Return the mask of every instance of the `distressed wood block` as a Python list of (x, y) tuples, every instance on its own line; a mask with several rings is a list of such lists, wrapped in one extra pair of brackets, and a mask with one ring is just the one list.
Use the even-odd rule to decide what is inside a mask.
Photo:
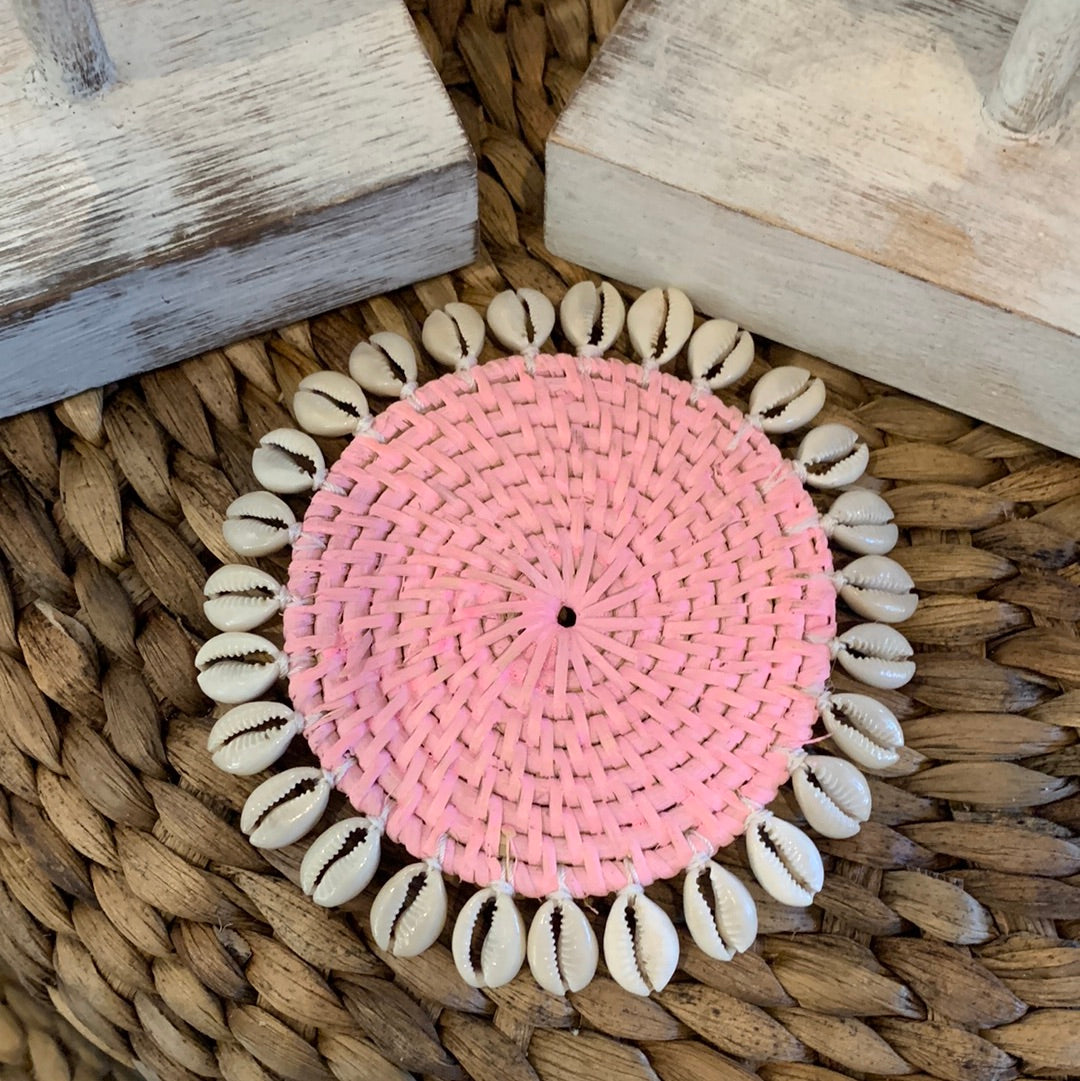
[(183, 0), (101, 0), (96, 9), (118, 82), (90, 101), (51, 101), (33, 73), (34, 57), (7, 3), (0, 3), (0, 197), (4, 211), (0, 248), (0, 415), (7, 415), (258, 331), (443, 272), (471, 261), (475, 249), (476, 185), (474, 156), (400, 0)]
[(1080, 453), (1080, 115), (1075, 80), (1056, 129), (1037, 139), (1011, 138), (982, 111), (1022, 7), (1021, 0), (663, 0), (632, 0), (552, 134), (547, 151), (547, 243), (554, 252), (640, 286), (666, 280), (683, 287), (704, 311), (728, 316), (765, 335), (1074, 454)]

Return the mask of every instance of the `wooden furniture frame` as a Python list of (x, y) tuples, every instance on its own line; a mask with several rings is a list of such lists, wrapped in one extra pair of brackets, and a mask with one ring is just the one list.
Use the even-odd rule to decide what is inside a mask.
[(1080, 138), (1073, 74), (1080, 59), (1080, 2), (1066, 0), (997, 0), (982, 4), (929, 0), (919, 5), (880, 0), (632, 0), (548, 142), (547, 241), (555, 253), (642, 286), (661, 275), (687, 290), (701, 309), (736, 319), (754, 331), (1072, 453), (1080, 453)]
[(96, 10), (86, 0), (1, 0), (0, 10), (0, 320), (0, 415), (7, 415), (292, 320), (464, 265), (475, 253), (476, 164), (453, 110), (400, 0), (100, 0)]

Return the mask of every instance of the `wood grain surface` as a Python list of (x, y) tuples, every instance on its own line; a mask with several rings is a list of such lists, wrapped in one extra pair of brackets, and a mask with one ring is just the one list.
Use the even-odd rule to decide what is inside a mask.
[(234, 0), (176, 4), (160, 0), (107, 0), (97, 6), (101, 28), (116, 67), (116, 85), (91, 102), (44, 104), (26, 85), (35, 58), (8, 5), (0, 6), (0, 192), (5, 210), (0, 251), (0, 366), (5, 378), (0, 414), (6, 414), (240, 337), (281, 317), (295, 318), (459, 266), (475, 251), (475, 164), (463, 133), (403, 5), (396, 0), (358, 0), (354, 3)]
[(1011, 139), (981, 111), (1022, 5), (1019, 0), (892, 2), (881, 0), (767, 0), (751, 5), (728, 0), (633, 0), (552, 135), (548, 153), (547, 240), (556, 253), (642, 286), (660, 276), (682, 284), (704, 309), (887, 382), (1073, 452), (1080, 452), (1074, 417), (1080, 402), (1080, 213), (1076, 177), (1080, 168), (1080, 130), (1075, 107), (1050, 140)]

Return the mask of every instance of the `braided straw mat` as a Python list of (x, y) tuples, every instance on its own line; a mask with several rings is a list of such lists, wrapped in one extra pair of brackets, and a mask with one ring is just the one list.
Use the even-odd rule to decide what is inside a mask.
[[(890, 777), (873, 779), (874, 816), (852, 840), (821, 842), (831, 873), (811, 909), (761, 905), (758, 944), (728, 964), (708, 959), (684, 940), (679, 972), (663, 993), (639, 1000), (604, 976), (565, 1000), (542, 993), (526, 973), (500, 990), (474, 991), (460, 981), (445, 943), (412, 960), (377, 954), (365, 928), (372, 889), (343, 911), (320, 911), (297, 889), (298, 847), (259, 853), (239, 833), (237, 812), (260, 778), (233, 778), (214, 768), (205, 749), (208, 707), (193, 679), (194, 650), (210, 632), (201, 607), (207, 569), (231, 558), (219, 531), (225, 506), (255, 485), (249, 458), (259, 435), (292, 422), (287, 406), (300, 378), (324, 367), (343, 369), (355, 341), (378, 328), (417, 335), (425, 313), (455, 298), (483, 306), (504, 287), (536, 286), (554, 299), (585, 275), (542, 246), (543, 141), (617, 14), (618, 0), (445, 1), (415, 8), (418, 29), (459, 110), (480, 162), (482, 256), (469, 269), (213, 352), (175, 367), (0, 423), (0, 711), (0, 954), (12, 974), (0, 1013), (0, 1057), (9, 1076), (55, 1081), (139, 1073), (166, 1081), (221, 1077), (229, 1081), (366, 1081), (415, 1077), (485, 1081), (749, 1079), (800, 1081), (896, 1076), (972, 1081), (1080, 1075), (1080, 846), (1072, 838), (1080, 819), (1080, 638), (1080, 462), (777, 346), (763, 348), (740, 393), (770, 365), (797, 360), (829, 385), (828, 419), (852, 425), (873, 448), (870, 471), (885, 482), (905, 539), (895, 553), (923, 593), (917, 614), (901, 628), (921, 653), (915, 681), (883, 697), (904, 723), (907, 747)], [(672, 883), (649, 893), (675, 912)], [(380, 882), (406, 857), (387, 852)]]

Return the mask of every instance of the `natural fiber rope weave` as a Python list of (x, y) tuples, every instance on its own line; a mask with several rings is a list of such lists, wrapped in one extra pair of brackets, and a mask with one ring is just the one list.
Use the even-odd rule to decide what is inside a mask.
[(828, 546), (808, 494), (768, 439), (715, 397), (696, 398), (684, 380), (626, 363), (559, 356), (496, 361), (436, 380), (379, 416), (374, 438), (353, 439), (313, 501), (292, 558), (285, 626), (292, 701), (309, 721), (308, 740), (328, 771), (351, 763), (340, 784), (359, 811), (387, 818), (388, 835), (418, 857), (439, 857), (445, 871), (484, 886), (507, 872), (517, 893), (538, 898), (561, 888), (580, 898), (669, 877), (742, 833), (749, 809), (769, 804), (788, 775), (788, 755), (808, 740), (828, 672), (836, 602)]
[(140, 1074), (116, 1062), (82, 1036), (52, 1008), (36, 1001), (19, 986), (12, 973), (3, 970), (0, 964), (0, 1081), (25, 1081), (29, 1076), (44, 1081), (144, 1081)]
[[(895, 551), (921, 592), (918, 614), (900, 628), (919, 651), (916, 679), (888, 702), (903, 722), (907, 747), (893, 774), (873, 780), (875, 813), (855, 839), (823, 844), (828, 875), (812, 909), (789, 910), (758, 897), (761, 932), (755, 949), (728, 964), (711, 962), (686, 942), (673, 984), (651, 1000), (634, 999), (603, 975), (564, 1002), (539, 991), (525, 972), (512, 986), (483, 994), (463, 986), (444, 942), (413, 961), (377, 955), (365, 930), (367, 896), (349, 913), (322, 914), (296, 885), (301, 848), (260, 855), (239, 832), (237, 812), (261, 778), (228, 778), (206, 752), (209, 706), (192, 679), (193, 652), (212, 631), (201, 614), (207, 570), (232, 557), (220, 538), (223, 511), (238, 494), (254, 489), (250, 453), (264, 432), (294, 423), (287, 406), (301, 377), (328, 368), (344, 370), (355, 341), (388, 326), (414, 337), (427, 312), (456, 298), (483, 307), (501, 288), (532, 286), (556, 298), (585, 272), (545, 251), (541, 237), (543, 139), (621, 6), (618, 0), (415, 4), (416, 25), (460, 112), (481, 166), (481, 253), (465, 270), (281, 329), (0, 424), (0, 956), (48, 1011), (55, 1003), (116, 1060), (144, 1062), (163, 1081), (407, 1081), (411, 1075), (454, 1081), (685, 1081), (814, 1081), (902, 1075), (964, 1081), (1080, 1076), (1080, 843), (1080, 542), (1080, 461), (782, 347), (764, 344), (753, 370), (728, 400), (744, 406), (746, 387), (770, 366), (798, 363), (828, 383), (832, 419), (854, 426), (872, 449), (870, 473), (885, 485), (904, 538)], [(648, 894), (673, 911), (679, 892), (660, 882)], [(386, 844), (379, 882), (408, 856)], [(723, 858), (744, 861), (740, 841)], [(281, 577), (288, 563), (265, 563)]]

